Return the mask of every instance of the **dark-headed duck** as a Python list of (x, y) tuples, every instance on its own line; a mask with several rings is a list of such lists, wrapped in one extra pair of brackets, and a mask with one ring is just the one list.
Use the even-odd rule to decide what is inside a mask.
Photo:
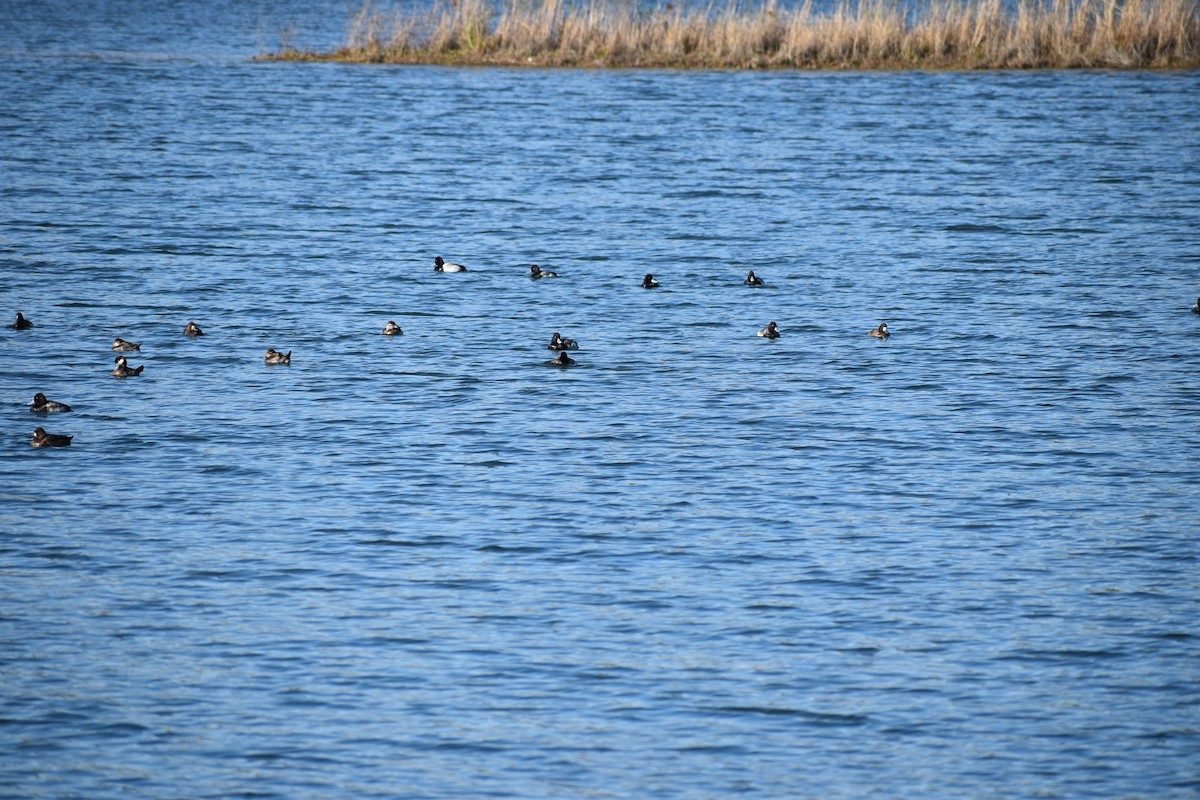
[(15, 322), (10, 327), (16, 330), (26, 330), (34, 327), (34, 324), (29, 320), (23, 317), (22, 312), (17, 312)]
[(744, 282), (745, 285), (750, 286), (763, 286), (764, 284), (761, 278), (755, 275), (754, 271), (750, 270)]
[(781, 334), (778, 329), (776, 321), (770, 321), (766, 328), (761, 329), (757, 332), (757, 336), (772, 339), (779, 338)]
[(558, 276), (557, 273), (540, 269), (538, 265), (535, 264), (531, 266), (530, 277), (531, 279), (536, 280), (544, 278), (553, 278)]
[(48, 400), (44, 394), (39, 392), (35, 394), (34, 398), (30, 405), (30, 411), (34, 413), (59, 413), (70, 412), (72, 409), (67, 405), (63, 403)]
[(183, 334), (189, 336), (199, 336), (204, 335), (203, 332), (194, 321), (190, 321), (183, 331)]
[(129, 368), (127, 360), (124, 356), (118, 356), (115, 360), (116, 366), (110, 374), (115, 377), (122, 378), (141, 375), (145, 365), (140, 365), (135, 368)]
[(70, 445), (74, 436), (48, 433), (42, 428), (38, 426), (32, 435), (30, 443), (32, 447), (64, 447)]
[(114, 351), (129, 352), (137, 350), (140, 350), (140, 343), (134, 343), (118, 337), (113, 340), (111, 349)]
[(1200, 298), (1198, 298), (1195, 306), (1191, 309), (1193, 313), (1200, 314)]
[(652, 274), (646, 274), (641, 284), (642, 288), (658, 288), (660, 285), (658, 281), (654, 278)]
[(435, 271), (440, 272), (464, 272), (468, 271), (466, 266), (450, 262), (446, 262), (439, 256), (434, 259), (435, 267)]
[(393, 321), (388, 321), (382, 332), (385, 335), (391, 336), (404, 334), (401, 327)]
[(556, 351), (578, 350), (579, 346), (576, 340), (563, 338), (559, 332), (553, 332), (551, 341), (546, 348)]
[(568, 356), (566, 352), (560, 352), (556, 358), (547, 362), (548, 364), (558, 366), (564, 366), (573, 365), (577, 363), (576, 361)]
[(290, 365), (290, 359), (292, 352), (289, 350), (286, 354), (272, 349), (268, 349), (265, 354), (265, 364), (275, 364)]
[(878, 327), (868, 332), (868, 335), (878, 338), (883, 339), (889, 338), (891, 334), (890, 333), (886, 322), (881, 322)]

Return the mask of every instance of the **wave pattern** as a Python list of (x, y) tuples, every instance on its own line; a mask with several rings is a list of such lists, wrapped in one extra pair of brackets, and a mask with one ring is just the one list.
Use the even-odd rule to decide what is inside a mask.
[[(12, 52), (0, 59), (0, 256), (5, 314), (22, 310), (38, 328), (0, 332), (0, 673), (0, 796), (615, 797), (962, 796), (1194, 797), (1197, 420), (1196, 230), (1200, 228), (1195, 74), (725, 74), (374, 69), (135, 57), (76, 60)], [(111, 379), (113, 336), (142, 342), (140, 379)], [(547, 367), (552, 331), (580, 340), (574, 369)], [(70, 448), (34, 451), (25, 442), (36, 424), (77, 437)], [(40, 422), (22, 406), (39, 390), (75, 409)], [(434, 274), (434, 255), (471, 265), (467, 274)], [(264, 365), (266, 347), (294, 351), (291, 367)], [(560, 272), (555, 280), (528, 281), (529, 263)], [(774, 342), (754, 336), (771, 319), (784, 333)], [(865, 334), (883, 320), (895, 334), (884, 342)], [(388, 318), (402, 324), (403, 337), (378, 335)], [(181, 336), (190, 318), (208, 335)], [(750, 268), (768, 285), (741, 285)]]

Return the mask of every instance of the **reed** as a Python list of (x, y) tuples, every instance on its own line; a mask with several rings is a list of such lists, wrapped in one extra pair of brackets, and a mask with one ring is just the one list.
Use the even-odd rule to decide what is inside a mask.
[(1200, 65), (1200, 21), (1195, 0), (1020, 0), (1016, 6), (996, 0), (926, 0), (919, 8), (889, 0), (844, 0), (831, 11), (816, 13), (810, 1), (783, 11), (771, 0), (753, 9), (734, 5), (690, 8), (669, 4), (648, 10), (617, 0), (595, 0), (572, 6), (556, 0), (453, 0), (440, 2), (424, 13), (383, 12), (367, 4), (352, 22), (346, 45), (332, 52), (310, 52), (287, 48), (262, 58), (357, 62), (636, 68), (945, 69), (1194, 68)]

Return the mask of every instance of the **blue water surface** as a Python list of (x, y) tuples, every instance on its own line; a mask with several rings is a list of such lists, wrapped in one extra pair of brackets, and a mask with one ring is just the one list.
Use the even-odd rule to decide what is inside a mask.
[[(1200, 74), (1194, 72), (776, 73), (405, 68), (253, 62), (289, 25), (298, 44), (336, 45), (356, 3), (113, 2), (84, 7), (49, 1), (5, 6), (0, 35), (0, 314), (25, 313), (38, 327), (0, 330), (0, 798), (168, 798), (1194, 798), (1200, 795), (1196, 511), (1200, 485), (1200, 222)], [(111, 378), (114, 336), (139, 342), (140, 378)], [(551, 332), (579, 340), (574, 367), (548, 366)], [(36, 426), (75, 437), (65, 450), (28, 447)], [(75, 410), (41, 418), (26, 407), (39, 390)], [(293, 352), (290, 367), (263, 364), (266, 347)], [(437, 255), (471, 267), (459, 275), (433, 272)], [(773, 319), (783, 332), (775, 342), (754, 335)], [(882, 342), (866, 334), (883, 320), (895, 335)], [(560, 277), (529, 281), (532, 262)], [(741, 285), (752, 268), (767, 286)], [(405, 335), (379, 335), (390, 318)]]

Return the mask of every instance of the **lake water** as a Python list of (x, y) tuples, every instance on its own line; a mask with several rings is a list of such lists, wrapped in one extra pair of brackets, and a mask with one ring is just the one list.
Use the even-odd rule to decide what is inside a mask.
[[(19, 309), (39, 327), (0, 332), (0, 794), (4, 798), (784, 798), (1193, 798), (1200, 796), (1197, 539), (1200, 446), (1200, 184), (1200, 73), (694, 73), (359, 67), (251, 62), (286, 23), (300, 44), (338, 42), (351, 4), (203, 3), (6, 4), (0, 42), (0, 312), (8, 324)], [(141, 342), (139, 378), (111, 378), (113, 336)], [(552, 331), (580, 341), (573, 368), (547, 366)], [(76, 437), (66, 450), (28, 447), (36, 426)], [(75, 411), (39, 418), (25, 407), (38, 390)], [(471, 266), (465, 275), (433, 272), (437, 255)], [(291, 366), (264, 365), (266, 347), (293, 351)], [(773, 319), (784, 333), (774, 342), (754, 334)], [(865, 334), (884, 320), (894, 335), (884, 342)], [(561, 276), (530, 282), (532, 262)], [(768, 285), (741, 285), (750, 268)], [(405, 335), (378, 335), (391, 318)], [(194, 319), (208, 335), (180, 335)]]

